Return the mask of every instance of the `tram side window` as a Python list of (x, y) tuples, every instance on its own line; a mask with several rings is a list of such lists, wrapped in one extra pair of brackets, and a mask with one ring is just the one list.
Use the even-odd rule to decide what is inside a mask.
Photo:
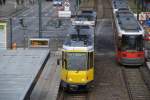
[(89, 54), (88, 52), (88, 57), (89, 61), (88, 59), (88, 64), (89, 68), (92, 68), (94, 65), (94, 54), (95, 53), (91, 52)]
[(91, 62), (90, 65), (91, 69), (94, 65), (94, 52), (91, 52), (90, 55)]
[(66, 68), (66, 58), (65, 54), (66, 54), (63, 50), (62, 55), (62, 67), (65, 68)]
[(64, 52), (62, 50), (62, 66), (64, 69)]

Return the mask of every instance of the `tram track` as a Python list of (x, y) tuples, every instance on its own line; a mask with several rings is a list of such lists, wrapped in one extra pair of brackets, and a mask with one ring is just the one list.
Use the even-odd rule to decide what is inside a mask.
[(67, 92), (63, 90), (60, 89), (59, 92), (59, 96), (58, 94), (57, 100), (90, 100), (89, 97), (89, 92)]
[(147, 86), (150, 91), (150, 83), (149, 85), (150, 81), (150, 77), (149, 79), (150, 75), (150, 72), (148, 67), (146, 66), (142, 67), (141, 68), (141, 72), (146, 85), (147, 85)]
[(141, 68), (140, 67), (138, 68), (132, 68), (122, 67), (122, 73), (125, 85), (126, 86), (129, 97), (130, 100), (150, 100), (150, 92), (148, 88), (145, 83), (144, 78), (143, 80), (143, 76), (141, 72)]
[(108, 19), (112, 18), (112, 10), (111, 1), (109, 0), (102, 0), (102, 4), (106, 6), (103, 6), (103, 18)]

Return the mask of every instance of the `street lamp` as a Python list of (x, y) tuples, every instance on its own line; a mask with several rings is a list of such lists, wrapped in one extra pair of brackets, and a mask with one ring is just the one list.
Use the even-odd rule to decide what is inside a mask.
[(12, 27), (13, 29), (12, 24), (12, 18), (10, 18), (10, 47), (12, 50), (12, 32), (13, 34), (12, 30), (13, 31)]
[(18, 20), (20, 21), (19, 22), (21, 26), (23, 31), (24, 41), (24, 50), (26, 47), (26, 33), (27, 27), (24, 23), (24, 19), (22, 18)]
[(137, 20), (139, 20), (139, 0), (137, 0), (136, 4), (137, 2)]
[(77, 9), (78, 9), (81, 2), (81, 0), (76, 0)]
[(39, 38), (42, 38), (42, 1), (40, 0), (38, 0), (39, 10)]

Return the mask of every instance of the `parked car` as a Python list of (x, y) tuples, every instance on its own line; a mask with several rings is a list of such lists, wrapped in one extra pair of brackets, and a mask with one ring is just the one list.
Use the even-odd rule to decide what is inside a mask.
[(53, 5), (56, 6), (62, 6), (63, 2), (63, 0), (53, 0)]

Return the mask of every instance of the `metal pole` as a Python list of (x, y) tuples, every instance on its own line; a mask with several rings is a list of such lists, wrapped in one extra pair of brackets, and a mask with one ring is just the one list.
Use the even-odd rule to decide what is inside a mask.
[(137, 0), (137, 20), (139, 20), (139, 0)]
[(42, 1), (40, 0), (38, 0), (39, 10), (39, 38), (42, 38)]
[(77, 3), (77, 11), (79, 9), (80, 1), (81, 0), (77, 0), (76, 5)]
[(95, 11), (97, 11), (97, 6), (98, 2), (99, 1), (95, 0), (94, 7), (95, 5)]
[(10, 18), (10, 47), (12, 50), (12, 32), (13, 34), (12, 29), (12, 18)]
[(23, 29), (24, 37), (24, 50), (26, 47), (26, 37), (25, 30), (26, 30), (24, 25)]
[(144, 0), (142, 0), (142, 13), (144, 10)]
[(76, 0), (76, 11), (77, 13), (78, 4), (78, 0)]

